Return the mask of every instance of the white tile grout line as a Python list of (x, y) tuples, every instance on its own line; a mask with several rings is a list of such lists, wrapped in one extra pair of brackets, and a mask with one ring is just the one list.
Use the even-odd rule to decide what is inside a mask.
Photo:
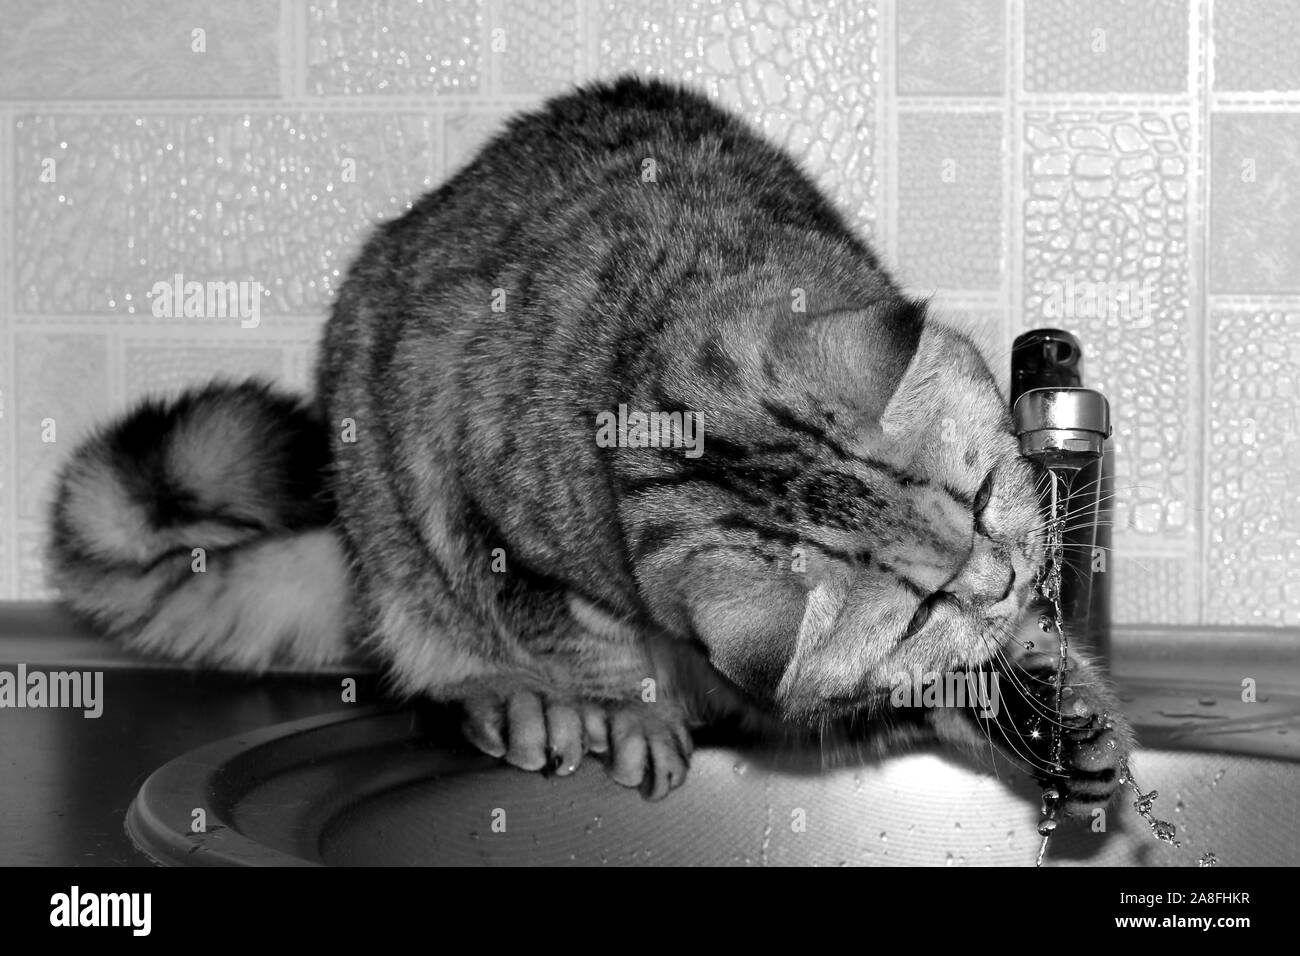
[(887, 268), (892, 274), (899, 268), (899, 228), (898, 224), (899, 188), (899, 133), (896, 109), (896, 43), (897, 33), (895, 0), (880, 0), (877, 30), (877, 61), (880, 79), (877, 95), (878, 142), (876, 146), (878, 228), (875, 243)]
[(0, 563), (3, 567), (3, 584), (0, 588), (0, 600), (16, 599), (18, 595), (18, 566), (16, 537), (17, 483), (16, 377), (14, 321), (17, 275), (16, 157), (17, 139), (14, 129), (17, 110), (0, 105), (0, 223), (9, 223), (8, 228), (0, 228), (0, 338), (0, 353), (6, 366), (0, 373), (0, 446), (5, 450), (0, 459), (3, 469), (4, 494), (0, 504), (0, 517), (6, 529)]
[(279, 0), (278, 43), (278, 95), (281, 100), (293, 98), (296, 79), (296, 9), (299, 0)]
[(1194, 472), (1189, 467), (1189, 478), (1194, 476), (1193, 487), (1189, 489), (1189, 512), (1195, 506), (1196, 548), (1185, 602), (1190, 622), (1204, 625), (1207, 615), (1210, 523), (1209, 486), (1210, 364), (1211, 318), (1208, 297), (1209, 282), (1208, 271), (1210, 240), (1210, 199), (1209, 172), (1210, 158), (1209, 94), (1212, 89), (1213, 51), (1212, 25), (1213, 0), (1194, 0), (1192, 7), (1192, 68), (1195, 74), (1197, 107), (1192, 116), (1191, 162), (1187, 235), (1189, 262), (1189, 311), (1195, 314), (1198, 310), (1200, 319), (1194, 343), (1196, 355), (1189, 369), (1195, 385), (1189, 396), (1187, 440), (1190, 460), (1198, 465)]
[(597, 75), (600, 63), (599, 43), (601, 19), (599, 9), (598, 0), (576, 0), (578, 7), (579, 27), (583, 42), (579, 51), (578, 76), (584, 81)]
[(18, 112), (27, 111), (56, 115), (73, 114), (168, 114), (189, 115), (197, 113), (275, 113), (293, 110), (308, 112), (421, 112), (431, 108), (460, 111), (477, 108), (488, 110), (533, 105), (539, 100), (537, 93), (485, 94), (407, 94), (342, 96), (338, 95), (318, 96), (300, 91), (292, 97), (240, 98), (223, 97), (175, 99), (148, 98), (113, 100), (0, 100), (0, 105)]
[[(483, 0), (479, 5), (479, 50), (478, 61), (480, 84), (480, 90), (491, 95), (499, 95), (502, 88), (501, 75), (501, 56), (492, 51), (492, 31), (499, 27), (504, 29), (501, 16), (500, 0)], [(507, 48), (514, 38), (506, 36)]]
[[(271, 114), (296, 111), (316, 113), (364, 113), (448, 111), (461, 112), (479, 109), (488, 112), (535, 106), (540, 96), (532, 93), (322, 96), (300, 92), (293, 96), (255, 99), (224, 98), (106, 100), (0, 100), (4, 108), (19, 113), (58, 115), (137, 114), (190, 116), (196, 114)], [(1078, 109), (1105, 110), (1165, 109), (1190, 106), (1197, 99), (1185, 94), (1167, 95), (1142, 94), (1103, 96), (1085, 93), (1044, 97), (1015, 93), (1017, 105), (1025, 109), (1059, 110)], [(986, 96), (958, 98), (943, 96), (889, 96), (883, 71), (880, 99), (889, 101), (897, 112), (987, 112), (1002, 109), (1002, 98)], [(1272, 113), (1300, 113), (1300, 97), (1285, 99), (1251, 94), (1252, 98), (1209, 97), (1211, 108), (1217, 111)], [(594, 78), (594, 72), (587, 72), (580, 79)]]
[(1018, 98), (1022, 68), (1022, 12), (1020, 0), (1004, 5), (1004, 67), (1003, 71), (1004, 109), (1007, 143), (1007, 167), (1004, 179), (1005, 196), (1004, 201), (1007, 260), (1004, 275), (1006, 291), (1003, 321), (1003, 354), (1000, 359), (1002, 366), (995, 375), (998, 381), (1008, 382), (1008, 397), (1010, 393), (1010, 358), (1012, 346), (1018, 331), (1028, 326), (1020, 312), (1023, 302), (1023, 224), (1022, 220), (1023, 164), (1023, 133)]

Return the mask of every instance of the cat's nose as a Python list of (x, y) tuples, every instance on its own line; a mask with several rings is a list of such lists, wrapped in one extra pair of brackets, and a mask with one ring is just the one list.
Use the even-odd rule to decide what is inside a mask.
[(1008, 557), (999, 550), (981, 542), (975, 548), (957, 576), (942, 588), (965, 603), (998, 604), (1010, 595), (1015, 583), (1015, 571)]

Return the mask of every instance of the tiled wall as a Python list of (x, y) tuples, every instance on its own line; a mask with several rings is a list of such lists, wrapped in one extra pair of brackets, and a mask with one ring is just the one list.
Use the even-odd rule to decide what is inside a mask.
[[(393, 214), (463, 161), (504, 116), (578, 80), (633, 69), (689, 80), (736, 107), (797, 153), (917, 292), (976, 332), (1003, 373), (1010, 339), (1022, 328), (1063, 322), (1083, 337), (1091, 381), (1113, 400), (1119, 461), (1113, 577), (1122, 622), (1300, 624), (1300, 11), (1291, 0), (744, 0), (535, 0), (198, 2), (3, 0), (0, 62), (0, 598), (42, 597), (42, 515), (56, 463), (91, 422), (150, 389), (172, 389), (217, 373), (268, 373), (304, 386), (330, 295), (368, 223)], [(154, 283), (181, 271), (188, 279), (260, 281), (266, 292), (257, 329), (226, 319), (154, 319), (147, 296)], [(1044, 311), (1065, 282), (1148, 281), (1150, 311), (1052, 320)]]

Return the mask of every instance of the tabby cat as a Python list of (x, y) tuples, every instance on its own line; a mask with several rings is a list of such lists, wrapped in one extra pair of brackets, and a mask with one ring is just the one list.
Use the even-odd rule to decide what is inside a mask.
[[(520, 768), (569, 774), (587, 753), (603, 754), (614, 779), (659, 798), (685, 778), (695, 727), (722, 720), (890, 742), (930, 735), (971, 748), (999, 743), (1046, 780), (1046, 737), (1026, 728), (1049, 708), (1056, 653), (1029, 607), (1045, 541), (1035, 468), (1019, 456), (1005, 399), (973, 343), (902, 294), (867, 246), (791, 159), (702, 96), (664, 83), (630, 79), (585, 87), (514, 120), (463, 170), (372, 235), (342, 285), (324, 336), (314, 404), (257, 383), (215, 383), (167, 401), (151, 399), (80, 446), (62, 472), (54, 508), (50, 568), (65, 601), (135, 650), (228, 669), (338, 663), (358, 645), (382, 662), (399, 692), (463, 703), (468, 740)], [(1075, 657), (1068, 672), (1063, 797), (1074, 810), (1110, 799), (1130, 735), (1099, 672)], [(996, 719), (974, 706), (894, 706), (899, 674), (964, 671), (1001, 675), (1003, 703)]]

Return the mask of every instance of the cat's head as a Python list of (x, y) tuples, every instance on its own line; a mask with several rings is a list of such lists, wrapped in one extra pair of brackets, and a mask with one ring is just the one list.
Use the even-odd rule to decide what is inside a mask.
[(971, 340), (924, 315), (921, 306), (899, 303), (867, 313), (841, 312), (783, 325), (728, 342), (727, 352), (744, 372), (722, 387), (707, 383), (693, 398), (712, 407), (704, 416), (704, 454), (696, 470), (712, 482), (695, 489), (695, 502), (711, 517), (683, 547), (676, 588), (685, 598), (690, 628), (706, 646), (713, 665), (752, 696), (788, 718), (816, 720), (880, 704), (902, 674), (963, 669), (985, 662), (1010, 640), (1023, 613), (1044, 549), (1036, 470), (1019, 455), (1007, 403)]

